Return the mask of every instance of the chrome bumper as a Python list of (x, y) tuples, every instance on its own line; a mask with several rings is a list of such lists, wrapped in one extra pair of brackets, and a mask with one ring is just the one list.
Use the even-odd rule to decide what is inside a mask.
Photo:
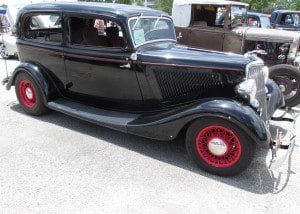
[[(276, 83), (269, 79), (266, 85), (267, 91), (267, 119), (266, 124), (270, 135), (270, 139), (269, 146), (272, 152), (272, 156), (269, 167), (272, 170), (276, 169), (283, 165), (293, 150), (295, 144), (296, 136), (296, 121), (297, 115), (291, 111), (292, 112), (288, 112), (288, 109), (285, 109), (281, 115), (274, 115), (278, 108), (282, 107), (285, 105), (283, 97), (281, 91)], [(281, 127), (282, 123), (286, 123), (286, 125), (290, 127), (287, 129), (282, 129)], [(281, 124), (273, 124), (277, 122)]]

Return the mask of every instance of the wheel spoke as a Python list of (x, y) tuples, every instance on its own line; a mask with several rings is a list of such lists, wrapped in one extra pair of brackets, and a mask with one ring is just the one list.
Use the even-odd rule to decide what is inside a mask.
[(238, 136), (232, 131), (222, 126), (209, 126), (204, 129), (200, 131), (197, 137), (196, 144), (198, 153), (202, 159), (210, 165), (221, 168), (229, 167), (235, 164), (239, 159), (241, 155), (241, 145)]

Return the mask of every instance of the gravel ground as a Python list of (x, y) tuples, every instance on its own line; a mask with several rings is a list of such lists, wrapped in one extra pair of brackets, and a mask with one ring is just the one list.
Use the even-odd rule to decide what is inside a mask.
[[(270, 152), (266, 149), (258, 148), (256, 156), (249, 169), (238, 176), (231, 178), (222, 178), (208, 174), (197, 169), (194, 163), (188, 159), (181, 139), (173, 143), (155, 141), (124, 134), (72, 118), (56, 112), (51, 112), (44, 116), (34, 117), (24, 114), (17, 101), (13, 90), (7, 92), (1, 85), (0, 90), (0, 208), (2, 213), (156, 213), (200, 213), (204, 211), (208, 213), (233, 213), (239, 211), (243, 212), (272, 213), (296, 213), (300, 208), (300, 148), (296, 145), (290, 159), (280, 168), (274, 171), (269, 171), (267, 165), (270, 158)], [(0, 79), (5, 78), (5, 70), (4, 61), (0, 59)], [(18, 61), (8, 60), (9, 72), (17, 65)], [(300, 139), (298, 135), (297, 140), (299, 146)], [(300, 125), (298, 118), (298, 131)], [(300, 113), (300, 108), (296, 109)]]

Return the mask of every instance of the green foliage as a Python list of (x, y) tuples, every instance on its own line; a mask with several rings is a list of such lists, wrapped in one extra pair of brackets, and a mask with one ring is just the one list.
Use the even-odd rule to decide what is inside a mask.
[(164, 11), (170, 14), (171, 14), (172, 10), (172, 8), (173, 0), (155, 0), (156, 8), (157, 9)]
[(113, 3), (111, 2), (126, 4), (131, 4), (135, 1), (133, 0), (79, 0), (79, 1), (94, 2), (102, 2)]
[[(266, 13), (270, 13), (275, 10), (278, 9), (283, 9), (300, 10), (300, 0), (239, 0), (250, 4), (250, 10), (253, 11), (261, 12)], [(171, 14), (172, 10), (172, 6), (173, 0), (155, 0), (155, 8), (161, 10), (162, 10), (170, 14)], [(142, 6), (144, 5), (144, 0), (78, 0), (80, 1), (101, 2), (112, 2), (130, 4), (134, 4)]]
[(300, 0), (244, 0), (242, 1), (250, 4), (250, 10), (259, 12), (270, 13), (275, 10), (278, 9), (283, 9), (300, 10)]
[[(154, 0), (155, 2), (155, 9), (162, 10), (170, 14), (171, 14), (172, 10), (172, 8), (173, 0)], [(144, 6), (144, 4), (145, 0), (80, 0), (78, 1), (96, 2), (107, 2), (111, 3), (111, 2), (127, 4), (135, 4), (140, 6)]]

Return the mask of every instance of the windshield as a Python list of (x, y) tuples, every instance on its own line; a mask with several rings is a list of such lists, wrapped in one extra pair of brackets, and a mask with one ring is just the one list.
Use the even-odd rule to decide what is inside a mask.
[(231, 25), (233, 28), (238, 26), (242, 26), (246, 24), (247, 18), (247, 9), (245, 7), (239, 6), (232, 6), (231, 9)]
[(130, 19), (129, 24), (130, 32), (132, 36), (133, 41), (136, 46), (139, 46), (145, 43), (148, 43), (157, 40), (176, 40), (176, 38), (173, 23), (171, 19), (162, 17), (138, 17)]
[(260, 19), (261, 23), (261, 27), (264, 28), (271, 28), (270, 18), (266, 16), (261, 16)]

